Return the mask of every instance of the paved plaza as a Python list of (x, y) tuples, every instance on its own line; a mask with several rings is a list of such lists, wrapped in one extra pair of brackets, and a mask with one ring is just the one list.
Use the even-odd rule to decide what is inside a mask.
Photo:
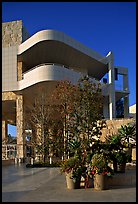
[(68, 190), (66, 187), (65, 175), (60, 173), (59, 168), (26, 168), (25, 164), (15, 164), (17, 165), (12, 164), (7, 166), (2, 166), (2, 202), (136, 202), (136, 185), (131, 186), (127, 186), (115, 187), (111, 189), (102, 191), (95, 191), (93, 188)]

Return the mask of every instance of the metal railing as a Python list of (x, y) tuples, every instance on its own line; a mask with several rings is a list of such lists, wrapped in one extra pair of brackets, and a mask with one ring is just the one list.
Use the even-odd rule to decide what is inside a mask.
[[(62, 64), (56, 63), (42, 63), (38, 65), (37, 65), (34, 67), (33, 67), (22, 74), (22, 78), (24, 78), (24, 75), (37, 68), (43, 66), (52, 65), (55, 66), (53, 65), (59, 66), (64, 68), (75, 72), (80, 74), (84, 74), (82, 72), (78, 71), (79, 68), (78, 67), (74, 67), (66, 66)], [(92, 81), (93, 79), (95, 83), (101, 83), (102, 86), (104, 84), (98, 80), (97, 79), (93, 77), (89, 77)]]
[(61, 66), (68, 69), (70, 68), (62, 64), (56, 63), (42, 63), (38, 65), (37, 65), (34, 67), (33, 67), (30, 69), (24, 72), (23, 75), (41, 66), (49, 65), (53, 65), (54, 67), (54, 65), (59, 66)]

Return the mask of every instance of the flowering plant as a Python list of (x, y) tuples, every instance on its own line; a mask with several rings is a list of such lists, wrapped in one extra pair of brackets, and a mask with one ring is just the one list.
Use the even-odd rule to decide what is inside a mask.
[(112, 171), (111, 167), (108, 166), (108, 159), (102, 152), (101, 154), (97, 153), (95, 154), (94, 154), (90, 163), (90, 168), (91, 166), (89, 174), (91, 175), (100, 174), (110, 176), (113, 174), (113, 169)]
[(113, 174), (113, 170), (108, 166), (107, 167), (103, 169), (99, 169), (96, 167), (93, 168), (91, 172), (92, 175), (99, 174), (110, 176)]
[(78, 180), (83, 174), (85, 174), (86, 169), (84, 165), (82, 164), (81, 160), (77, 157), (70, 157), (70, 158), (65, 160), (62, 162), (60, 168), (61, 166), (61, 173), (64, 173), (62, 172), (69, 174), (67, 173), (72, 173), (71, 179), (72, 177), (74, 180)]
[(93, 168), (92, 168), (90, 164), (88, 166), (87, 164), (87, 169), (86, 173), (87, 171), (87, 175), (89, 178), (93, 178), (94, 174)]

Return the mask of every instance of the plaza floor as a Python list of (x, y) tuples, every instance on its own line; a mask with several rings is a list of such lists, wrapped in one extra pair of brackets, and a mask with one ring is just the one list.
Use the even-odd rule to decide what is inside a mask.
[(111, 189), (102, 191), (95, 191), (93, 188), (68, 190), (66, 187), (65, 175), (60, 173), (59, 168), (26, 168), (25, 164), (15, 164), (17, 165), (12, 164), (7, 166), (2, 166), (2, 202), (136, 202), (136, 185), (130, 186), (117, 186)]

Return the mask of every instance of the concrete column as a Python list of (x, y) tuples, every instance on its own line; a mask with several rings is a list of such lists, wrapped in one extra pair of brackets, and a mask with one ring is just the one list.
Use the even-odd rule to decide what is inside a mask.
[(104, 101), (103, 112), (104, 118), (107, 118), (105, 119), (109, 118), (109, 104), (108, 106), (109, 100), (107, 96), (104, 97)]
[(23, 96), (21, 95), (17, 95), (16, 102), (16, 118), (17, 134), (17, 158), (21, 158), (23, 159), (25, 155), (24, 144), (25, 146), (25, 140), (23, 130), (24, 117), (23, 113), (24, 115), (23, 100)]
[(128, 79), (128, 75), (126, 74), (124, 75), (123, 76), (123, 90), (125, 91), (129, 91)]
[(128, 118), (129, 116), (129, 95), (125, 97), (124, 98), (124, 118)]
[(17, 78), (18, 82), (20, 80), (22, 80), (22, 75), (23, 63), (22, 62), (18, 62), (17, 71)]
[(2, 141), (6, 141), (4, 143), (5, 145), (8, 135), (8, 129), (7, 122), (4, 120), (2, 120)]
[[(128, 118), (129, 116), (129, 95), (128, 95), (124, 97), (124, 118)], [(129, 92), (128, 76), (128, 70), (127, 73), (126, 72), (123, 76), (123, 90)]]
[(109, 60), (108, 64), (109, 76), (109, 82), (110, 86), (109, 93), (109, 116), (110, 120), (111, 120), (116, 117), (116, 111), (115, 96), (115, 83), (114, 68), (114, 59), (113, 54), (114, 53), (110, 52), (109, 53), (107, 56)]

